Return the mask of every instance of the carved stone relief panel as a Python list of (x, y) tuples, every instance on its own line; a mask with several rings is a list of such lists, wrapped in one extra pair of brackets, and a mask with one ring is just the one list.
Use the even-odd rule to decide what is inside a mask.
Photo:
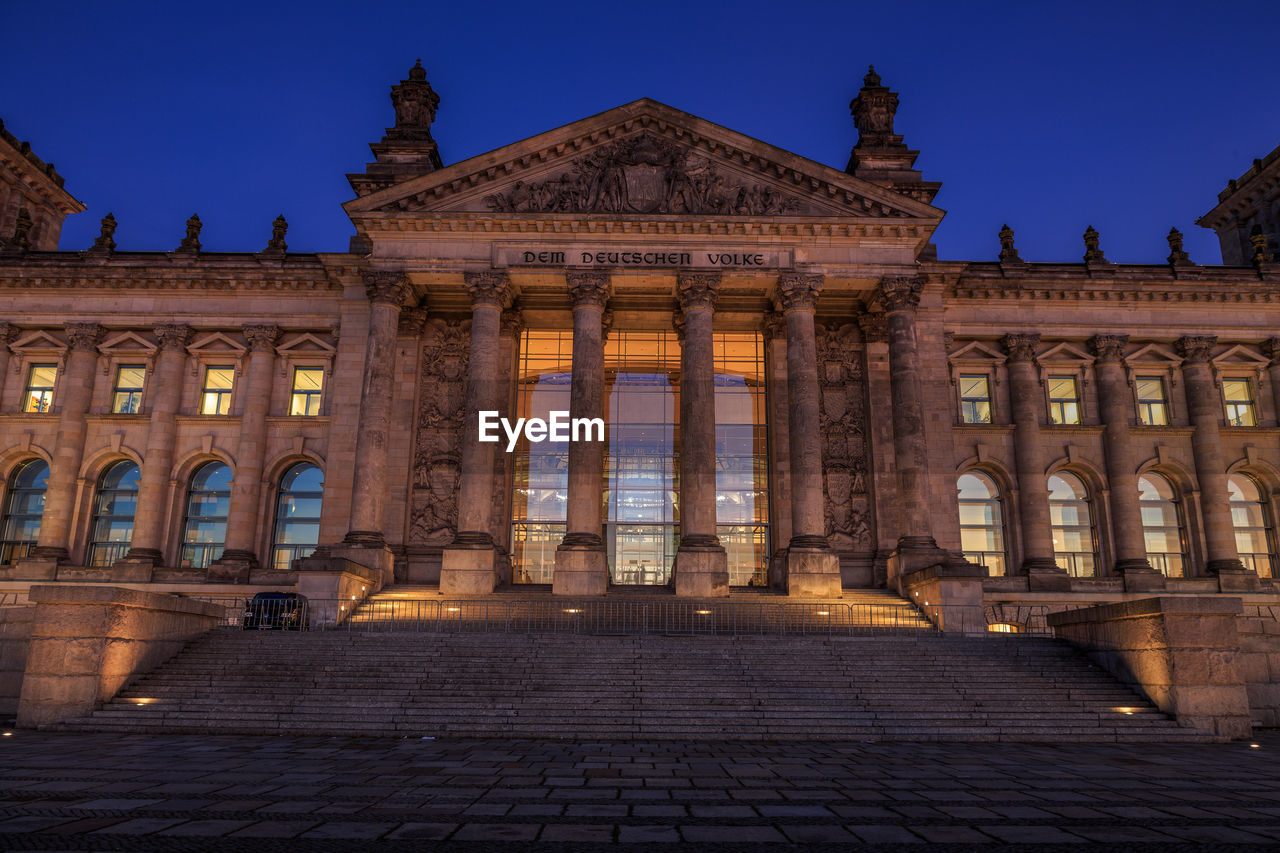
[(449, 321), (437, 318), (427, 321), (422, 332), (422, 354), (419, 381), (420, 406), (415, 426), (414, 467), (408, 545), (441, 548), (453, 541), (457, 523), (457, 497), (461, 465), (460, 442), (462, 437), (469, 341), (469, 321)]
[(860, 337), (853, 324), (819, 324), (816, 329), (825, 497), (826, 534), (831, 545), (837, 551), (871, 553), (874, 549), (873, 522), (868, 491), (870, 479), (866, 432), (866, 382), (863, 347)]

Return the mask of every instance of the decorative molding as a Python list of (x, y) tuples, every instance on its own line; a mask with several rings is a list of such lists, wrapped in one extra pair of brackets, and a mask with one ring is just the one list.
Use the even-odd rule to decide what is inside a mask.
[(159, 341), (159, 350), (176, 350), (185, 352), (186, 343), (191, 339), (194, 332), (191, 326), (183, 324), (163, 324), (155, 326), (153, 331)]
[(408, 277), (403, 271), (365, 271), (362, 275), (365, 285), (367, 297), (372, 304), (387, 304), (399, 308), (403, 306), (410, 289)]
[(565, 277), (572, 303), (574, 307), (585, 306), (604, 308), (612, 294), (611, 276), (607, 273), (597, 272), (566, 272)]
[(98, 344), (105, 334), (106, 330), (102, 325), (89, 323), (78, 323), (76, 324), (66, 324), (65, 329), (67, 340), (67, 350), (72, 351), (91, 351), (96, 353)]
[(778, 293), (784, 312), (795, 310), (814, 311), (823, 285), (823, 276), (797, 273), (781, 274), (778, 279)]
[(879, 300), (887, 313), (908, 310), (913, 311), (918, 307), (925, 283), (924, 279), (918, 276), (911, 277), (887, 277), (881, 280), (879, 292)]
[(1210, 363), (1212, 356), (1212, 352), (1217, 342), (1217, 336), (1185, 336), (1178, 339), (1175, 343), (1175, 349), (1183, 359), (1183, 364)]
[(693, 308), (703, 308), (714, 309), (717, 293), (721, 283), (721, 276), (717, 273), (680, 273), (677, 277), (676, 295), (682, 310), (687, 311)]
[(1033, 363), (1036, 361), (1035, 350), (1040, 343), (1041, 337), (1039, 333), (1010, 333), (1001, 338), (1000, 344), (1007, 354), (1009, 362), (1015, 363), (1022, 362), (1029, 362)]
[(765, 314), (763, 328), (765, 340), (785, 340), (787, 336), (787, 324), (783, 313), (776, 311), (771, 311)]
[(467, 289), (471, 297), (473, 305), (482, 304), (491, 304), (496, 305), (500, 308), (505, 308), (509, 302), (512, 295), (512, 289), (508, 275), (504, 272), (494, 271), (482, 271), (480, 272), (468, 272), (464, 274)]
[(882, 311), (867, 311), (857, 316), (857, 321), (862, 333), (864, 341), (868, 343), (883, 343), (888, 341), (888, 329), (887, 314)]
[(1124, 352), (1129, 340), (1129, 335), (1096, 335), (1089, 340), (1090, 347), (1095, 354), (1097, 363), (1118, 363), (1123, 364), (1125, 360)]
[(249, 344), (250, 352), (260, 352), (275, 353), (275, 344), (284, 332), (280, 327), (272, 325), (246, 325), (242, 331)]

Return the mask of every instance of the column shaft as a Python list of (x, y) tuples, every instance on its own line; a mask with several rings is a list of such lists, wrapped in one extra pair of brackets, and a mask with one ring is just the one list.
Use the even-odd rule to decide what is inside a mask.
[(1021, 526), (1023, 553), (1021, 572), (1025, 574), (1039, 570), (1057, 570), (1043, 448), (1041, 440), (1041, 387), (1035, 359), (1035, 348), (1041, 337), (1037, 334), (1011, 334), (1004, 337), (1002, 344), (1008, 355), (1006, 365), (1014, 432), (1015, 469), (1018, 483), (1018, 503)]
[(785, 587), (785, 553), (792, 536), (792, 522), (789, 420), (788, 357), (786, 340), (787, 332), (785, 317), (776, 312), (768, 316), (765, 331), (766, 363), (768, 382), (768, 421), (770, 524), (773, 553), (770, 571), (770, 585)]
[(881, 297), (887, 316), (895, 464), (899, 496), (901, 532), (898, 549), (937, 551), (937, 547), (932, 535), (930, 517), (929, 478), (915, 313), (923, 287), (923, 281), (916, 278), (888, 278), (882, 284)]
[(61, 379), (61, 409), (47, 488), (38, 544), (32, 555), (37, 558), (65, 561), (69, 554), (71, 526), (80, 467), (83, 459), (87, 429), (86, 418), (91, 400), (98, 356), (96, 346), (105, 331), (102, 326), (91, 324), (75, 324), (66, 326), (68, 345), (64, 374)]

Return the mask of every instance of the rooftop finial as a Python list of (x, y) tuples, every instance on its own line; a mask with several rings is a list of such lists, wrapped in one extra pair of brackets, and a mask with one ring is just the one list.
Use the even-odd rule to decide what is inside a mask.
[(90, 251), (97, 252), (112, 252), (117, 248), (113, 237), (117, 227), (117, 222), (112, 213), (109, 212), (100, 222), (100, 235), (95, 239)]
[(272, 235), (264, 251), (265, 253), (280, 254), (284, 254), (287, 250), (287, 245), (285, 240), (288, 224), (282, 213), (273, 221), (272, 228)]
[(1170, 250), (1170, 254), (1166, 261), (1172, 266), (1184, 266), (1193, 265), (1189, 257), (1189, 253), (1184, 250), (1183, 245), (1183, 234), (1176, 227), (1172, 227), (1166, 237)]
[(850, 109), (859, 133), (858, 148), (904, 147), (900, 138), (894, 135), (894, 120), (898, 106), (898, 95), (882, 85), (881, 78), (875, 71), (874, 66), (870, 66), (862, 88), (850, 104)]
[(864, 87), (877, 87), (881, 85), (881, 79), (875, 70), (874, 65), (870, 64), (868, 67), (868, 72), (864, 77)]
[(184, 252), (197, 253), (201, 251), (201, 245), (199, 238), (202, 227), (202, 223), (197, 214), (193, 214), (186, 222), (186, 235), (181, 241), (177, 251)]
[(415, 60), (415, 65), (410, 69), (409, 76), (409, 80), (419, 82), (426, 81), (426, 73), (421, 63), (421, 59), (419, 58)]
[(11, 243), (13, 248), (19, 251), (28, 251), (30, 247), (30, 232), (34, 224), (28, 208), (24, 206), (19, 208), (15, 224), (15, 229)]
[(1087, 263), (1107, 263), (1106, 259), (1100, 247), (1100, 238), (1099, 234), (1091, 224), (1084, 233), (1083, 238), (1085, 245), (1085, 254), (1082, 259)]
[(426, 73), (419, 60), (411, 70), (407, 79), (392, 87), (391, 97), (395, 111), (395, 126), (392, 131), (399, 138), (430, 139), (430, 129), (440, 100), (426, 79)]
[(1268, 239), (1260, 225), (1254, 225), (1249, 238), (1252, 251), (1252, 263), (1255, 268), (1260, 268), (1272, 260), (1268, 251)]
[(1014, 242), (1014, 232), (1008, 224), (1004, 224), (998, 234), (1001, 246), (1001, 250), (998, 257), (1001, 263), (1021, 263), (1022, 261), (1016, 248)]

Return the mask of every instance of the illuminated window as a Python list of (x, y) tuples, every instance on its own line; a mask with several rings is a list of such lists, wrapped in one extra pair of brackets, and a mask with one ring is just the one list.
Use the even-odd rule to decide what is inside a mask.
[(1170, 424), (1169, 409), (1165, 383), (1162, 377), (1147, 376), (1136, 378), (1136, 391), (1139, 419), (1144, 424), (1154, 426), (1164, 426)]
[(1066, 472), (1060, 472), (1048, 478), (1051, 525), (1056, 562), (1075, 577), (1093, 577), (1096, 573), (1096, 549), (1090, 497), (1082, 481), (1074, 475)]
[(319, 414), (322, 396), (323, 378), (324, 370), (318, 367), (297, 367), (294, 371), (290, 411), (291, 416), (315, 416)]
[(1250, 381), (1246, 379), (1223, 379), (1222, 386), (1226, 409), (1227, 423), (1234, 426), (1256, 426), (1258, 422)]
[(1256, 481), (1250, 477), (1242, 474), (1230, 475), (1228, 483), (1230, 507), (1239, 557), (1245, 567), (1254, 571), (1261, 577), (1275, 577), (1276, 543), (1274, 527), (1267, 503)]
[(89, 566), (110, 566), (117, 560), (124, 557), (130, 546), (137, 503), (140, 470), (138, 465), (131, 461), (120, 461), (111, 466), (100, 479), (95, 499), (89, 554)]
[(716, 533), (728, 556), (730, 586), (767, 586), (769, 554), (767, 462), (763, 337), (756, 333), (717, 333), (713, 335), (716, 457)]
[(986, 475), (976, 472), (970, 472), (959, 477), (957, 482), (961, 535), (961, 545), (966, 559), (973, 563), (985, 566), (991, 576), (1001, 576), (1007, 574), (1001, 501), (996, 484)]
[(145, 374), (145, 367), (141, 365), (119, 366), (116, 373), (116, 382), (112, 401), (111, 412), (117, 414), (137, 414), (140, 410)]
[(49, 472), (49, 465), (39, 458), (22, 463), (10, 479), (3, 523), (3, 538), (0, 542), (0, 564), (10, 565), (27, 556), (38, 540)]
[(234, 381), (234, 367), (206, 367), (205, 372), (200, 413), (204, 415), (226, 415), (230, 413), (232, 392)]
[(226, 524), (229, 507), (232, 473), (230, 467), (220, 462), (209, 462), (198, 469), (192, 479), (188, 492), (181, 560), (183, 567), (205, 568), (222, 554), (225, 541)]
[(1077, 379), (1072, 376), (1050, 376), (1048, 380), (1049, 408), (1050, 417), (1053, 424), (1067, 425), (1081, 423), (1080, 402)]
[(1171, 484), (1162, 476), (1152, 473), (1141, 475), (1138, 481), (1141, 514), (1147, 558), (1153, 567), (1169, 577), (1184, 577), (1187, 560), (1185, 538), (1180, 507)]
[(29, 413), (45, 413), (50, 412), (57, 373), (57, 366), (52, 364), (38, 364), (30, 366), (24, 400), (23, 411)]
[(989, 377), (985, 375), (961, 375), (959, 379), (960, 383), (961, 410), (963, 423), (980, 424), (992, 423)]
[(318, 543), (324, 479), (322, 470), (311, 463), (300, 463), (291, 467), (281, 479), (277, 504), (272, 556), (272, 567), (281, 570), (290, 570), (293, 560), (311, 555)]

